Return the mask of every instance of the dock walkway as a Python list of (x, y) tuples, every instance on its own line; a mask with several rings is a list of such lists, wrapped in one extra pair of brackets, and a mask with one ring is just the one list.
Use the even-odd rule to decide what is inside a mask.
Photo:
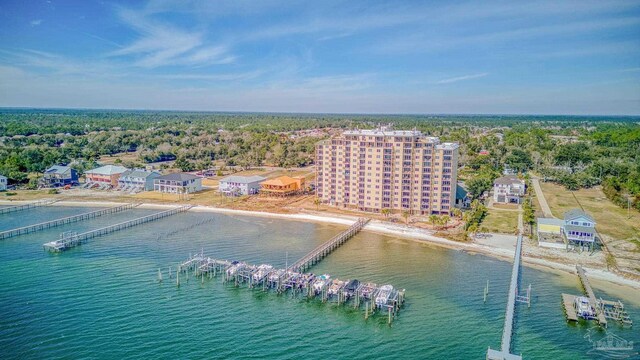
[(288, 270), (301, 272), (307, 269), (321, 260), (356, 234), (370, 221), (370, 219), (360, 218), (354, 224), (344, 231), (314, 249), (290, 266), (289, 265)]
[(592, 308), (596, 310), (597, 320), (602, 326), (607, 327), (607, 320), (604, 313), (598, 305), (598, 301), (591, 287), (590, 283), (582, 266), (578, 265), (576, 267), (578, 275), (585, 291), (589, 299), (589, 303)]
[(61, 252), (69, 249), (78, 246), (89, 239), (138, 225), (187, 211), (194, 206), (190, 205), (184, 205), (176, 208), (145, 216), (124, 222), (83, 233), (79, 234), (73, 233), (66, 233), (61, 236), (61, 239), (43, 244), (44, 248), (49, 251), (56, 252)]
[(519, 234), (517, 240), (510, 284), (504, 325), (500, 352), (489, 348), (487, 352), (487, 359), (496, 360), (522, 360), (522, 356), (511, 354), (510, 347), (512, 338), (514, 318), (515, 308), (515, 304), (517, 295), (519, 280), (519, 272), (522, 249), (522, 234)]
[(118, 206), (86, 213), (53, 220), (32, 225), (22, 227), (0, 232), (0, 239), (4, 239), (54, 227), (66, 224), (77, 222), (84, 220), (98, 217), (107, 214), (117, 213), (123, 211), (139, 206), (139, 204), (127, 204)]
[(50, 199), (43, 199), (45, 200), (41, 200), (26, 204), (13, 206), (2, 208), (0, 210), (0, 214), (4, 214), (14, 212), (25, 210), (38, 207), (49, 205), (58, 201), (60, 200)]

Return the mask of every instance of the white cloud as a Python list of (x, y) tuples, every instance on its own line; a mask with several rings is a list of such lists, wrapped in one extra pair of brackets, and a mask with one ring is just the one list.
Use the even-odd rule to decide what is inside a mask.
[(474, 79), (480, 78), (484, 77), (488, 75), (488, 73), (477, 73), (479, 74), (474, 74), (456, 77), (444, 79), (436, 82), (436, 84), (445, 84)]
[(40, 19), (37, 19), (30, 21), (30, 25), (33, 26), (39, 26), (42, 22), (42, 20)]
[(173, 65), (202, 65), (227, 64), (234, 61), (235, 57), (229, 54), (227, 48), (221, 45), (215, 46), (209, 46), (205, 44), (203, 33), (192, 31), (187, 31), (164, 24), (157, 23), (148, 18), (143, 12), (137, 12), (132, 10), (122, 9), (119, 14), (124, 22), (141, 36), (131, 44), (109, 54), (116, 57), (127, 56), (132, 56), (136, 58), (134, 65), (150, 68)]

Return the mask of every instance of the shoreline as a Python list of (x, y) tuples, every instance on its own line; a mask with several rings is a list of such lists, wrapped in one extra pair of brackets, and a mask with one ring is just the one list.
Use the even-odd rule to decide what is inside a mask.
[[(463, 251), (473, 254), (480, 254), (512, 263), (515, 249), (515, 244), (513, 250), (472, 243), (463, 243), (431, 235), (424, 230), (409, 226), (384, 222), (377, 220), (373, 220), (362, 229), (366, 231), (391, 236), (458, 251)], [(230, 215), (249, 216), (331, 224), (349, 226), (359, 217), (345, 215), (331, 214), (327, 216), (321, 215), (301, 213), (283, 214), (255, 211), (220, 208), (209, 206), (197, 205), (188, 211), (215, 213)], [(601, 285), (606, 285), (607, 282), (636, 291), (640, 290), (640, 281), (627, 278), (606, 270), (586, 267), (590, 279), (594, 279)], [(575, 266), (546, 259), (531, 257), (523, 253), (522, 258), (523, 264), (531, 268), (547, 272), (562, 273), (577, 276), (575, 272)], [(62, 200), (48, 206), (89, 207), (105, 207), (126, 204), (122, 202), (98, 201), (68, 201)], [(145, 209), (165, 209), (174, 208), (183, 204), (166, 204), (142, 203), (136, 208)], [(14, 201), (0, 200), (0, 205), (19, 205), (32, 202), (30, 201)]]

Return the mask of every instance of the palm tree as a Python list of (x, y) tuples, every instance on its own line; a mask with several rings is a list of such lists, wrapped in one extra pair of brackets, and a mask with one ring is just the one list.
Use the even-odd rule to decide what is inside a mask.
[(471, 238), (473, 238), (475, 234), (478, 230), (478, 228), (477, 224), (474, 224), (470, 226), (467, 231), (471, 234)]
[(387, 208), (381, 210), (381, 214), (386, 218), (388, 218), (391, 212), (391, 210)]
[(462, 215), (462, 211), (460, 209), (456, 208), (455, 207), (452, 211), (452, 213), (454, 216), (455, 217), (460, 217), (461, 219)]
[(411, 215), (409, 211), (406, 210), (402, 212), (402, 216), (405, 218), (405, 222), (407, 225), (410, 217), (410, 215)]
[(430, 215), (429, 217), (429, 221), (432, 225), (434, 228), (436, 224), (437, 223), (439, 222), (439, 216), (435, 215)]
[(317, 211), (319, 210), (319, 206), (321, 203), (320, 199), (317, 196), (313, 201), (314, 205), (316, 205), (316, 209)]
[(440, 222), (442, 227), (445, 228), (448, 223), (450, 219), (450, 216), (446, 215), (444, 215), (440, 217)]

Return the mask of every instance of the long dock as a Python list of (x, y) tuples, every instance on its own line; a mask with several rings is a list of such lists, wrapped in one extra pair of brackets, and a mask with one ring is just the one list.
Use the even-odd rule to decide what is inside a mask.
[(61, 252), (80, 245), (89, 239), (124, 229), (177, 214), (189, 210), (193, 205), (186, 205), (172, 209), (149, 215), (113, 225), (94, 230), (79, 234), (72, 232), (67, 232), (62, 234), (60, 239), (43, 244), (45, 249), (52, 252)]
[(32, 225), (22, 227), (0, 232), (0, 239), (6, 239), (12, 237), (30, 233), (62, 225), (98, 217), (107, 214), (117, 213), (123, 211), (139, 206), (139, 204), (126, 204), (118, 206), (86, 213), (53, 220)]
[(346, 230), (337, 235), (314, 249), (287, 268), (292, 271), (297, 271), (302, 272), (309, 268), (321, 260), (356, 234), (370, 221), (370, 219), (360, 218)]
[[(396, 289), (390, 285), (377, 285), (373, 283), (365, 283), (358, 280), (346, 280), (334, 279), (329, 274), (318, 275), (293, 271), (289, 268), (279, 269), (267, 264), (256, 266), (244, 262), (214, 259), (207, 257), (202, 254), (197, 254), (188, 258), (177, 267), (175, 274), (176, 285), (180, 287), (181, 277), (183, 281), (189, 281), (189, 276), (204, 283), (205, 278), (210, 279), (221, 275), (223, 283), (237, 287), (244, 285), (250, 289), (272, 290), (279, 294), (286, 293), (308, 299), (315, 298), (320, 300), (324, 303), (335, 303), (360, 309), (364, 306), (365, 314), (365, 319), (379, 312), (386, 317), (390, 325), (405, 302), (405, 290)], [(162, 282), (162, 271), (158, 269), (158, 279)], [(170, 268), (169, 277), (174, 275)]]
[(511, 354), (510, 347), (511, 343), (515, 309), (515, 303), (517, 299), (517, 295), (519, 280), (519, 273), (522, 245), (522, 234), (519, 234), (517, 240), (510, 284), (504, 325), (501, 346), (501, 350), (499, 351), (488, 348), (486, 359), (497, 360), (521, 360), (522, 356)]
[(0, 210), (0, 214), (4, 214), (14, 212), (25, 210), (38, 207), (49, 205), (58, 201), (60, 200), (50, 199), (43, 199), (45, 200), (41, 200), (26, 204), (13, 206), (2, 208)]

